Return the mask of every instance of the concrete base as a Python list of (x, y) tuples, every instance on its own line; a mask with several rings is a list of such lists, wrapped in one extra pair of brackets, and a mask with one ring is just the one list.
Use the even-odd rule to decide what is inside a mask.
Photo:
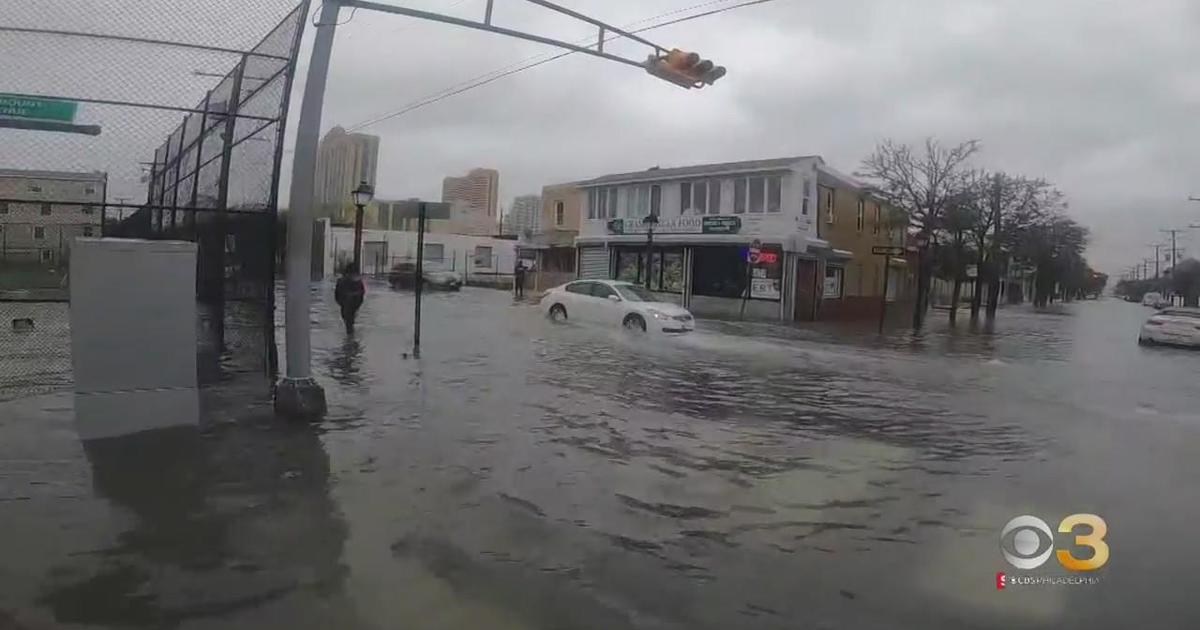
[(322, 387), (312, 378), (294, 378), (282, 377), (275, 387), (274, 406), (276, 414), (293, 419), (318, 419), (324, 416), (327, 410), (325, 393)]

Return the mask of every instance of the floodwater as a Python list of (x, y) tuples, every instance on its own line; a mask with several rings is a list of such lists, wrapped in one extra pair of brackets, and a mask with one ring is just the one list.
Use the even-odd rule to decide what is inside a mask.
[[(69, 395), (29, 397), (0, 404), (0, 624), (17, 627), (570, 629), (671, 628), (1187, 628), (1200, 624), (1200, 605), (1192, 594), (1200, 548), (1191, 534), (1200, 516), (1200, 352), (1138, 347), (1133, 340), (1148, 309), (1111, 300), (1072, 304), (1041, 314), (1018, 306), (1003, 310), (993, 331), (947, 326), (941, 313), (923, 334), (833, 327), (704, 321), (693, 335), (660, 338), (548, 321), (534, 308), (487, 289), (427, 295), (421, 359), (410, 358), (412, 296), (372, 285), (355, 338), (346, 337), (325, 290), (314, 307), (314, 364), (331, 402), (329, 417), (317, 426), (289, 426), (272, 419), (267, 400), (251, 386), (216, 388), (205, 395), (205, 427), (82, 444), (74, 433)], [(1068, 574), (1053, 558), (1036, 570), (1017, 571), (1000, 556), (999, 531), (1014, 516), (1031, 513), (1056, 528), (1063, 516), (1093, 513), (1106, 520), (1110, 560), (1094, 574)], [(1001, 570), (1011, 576), (1098, 577), (1090, 584), (995, 585)], [(1055, 545), (1088, 556), (1061, 533)]]

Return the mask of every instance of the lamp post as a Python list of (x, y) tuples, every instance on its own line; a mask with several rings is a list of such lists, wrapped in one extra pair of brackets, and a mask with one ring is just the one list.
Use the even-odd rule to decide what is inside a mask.
[(361, 260), (362, 238), (364, 206), (368, 205), (373, 198), (373, 187), (369, 185), (366, 181), (361, 181), (358, 187), (351, 193), (356, 210), (354, 228), (354, 239), (353, 262), (355, 270), (361, 273)]
[(651, 213), (642, 219), (642, 223), (647, 226), (647, 244), (645, 270), (645, 285), (648, 291), (651, 289), (651, 280), (650, 276), (651, 264), (653, 253), (653, 235), (654, 227), (660, 222), (656, 213)]

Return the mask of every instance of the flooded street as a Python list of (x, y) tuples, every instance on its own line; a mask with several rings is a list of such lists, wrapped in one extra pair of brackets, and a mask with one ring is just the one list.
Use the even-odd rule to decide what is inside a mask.
[[(170, 431), (82, 445), (74, 431), (70, 394), (26, 397), (0, 404), (0, 627), (257, 627), (586, 629), (649, 628), (1064, 628), (1193, 627), (1200, 617), (1191, 592), (1200, 549), (1189, 542), (1200, 500), (1200, 352), (1138, 347), (1134, 338), (1149, 309), (1111, 299), (1067, 305), (1042, 314), (1017, 306), (1002, 310), (994, 331), (946, 327), (944, 312), (922, 333), (710, 321), (686, 336), (664, 338), (548, 321), (533, 307), (486, 288), (426, 295), (421, 359), (410, 358), (412, 296), (371, 285), (355, 338), (347, 338), (327, 292), (314, 305), (314, 370), (327, 389), (331, 413), (318, 427), (286, 426), (275, 420), (262, 390), (236, 382), (207, 394), (203, 431)], [(1052, 526), (1074, 512), (1103, 516), (1112, 557), (1093, 584), (996, 589), (996, 572), (1019, 574), (999, 553), (998, 532), (1012, 516), (1034, 514)], [(1068, 576), (1053, 558), (1031, 574)]]

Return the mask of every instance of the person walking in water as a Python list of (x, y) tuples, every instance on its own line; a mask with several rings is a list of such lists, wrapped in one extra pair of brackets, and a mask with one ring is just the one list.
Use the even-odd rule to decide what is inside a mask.
[(514, 269), (514, 297), (517, 299), (523, 299), (524, 295), (524, 287), (526, 271), (522, 260), (518, 259)]
[(365, 294), (365, 287), (356, 265), (350, 264), (345, 267), (342, 275), (338, 280), (335, 287), (335, 300), (340, 307), (342, 317), (348, 333), (353, 333), (356, 315), (364, 300)]

